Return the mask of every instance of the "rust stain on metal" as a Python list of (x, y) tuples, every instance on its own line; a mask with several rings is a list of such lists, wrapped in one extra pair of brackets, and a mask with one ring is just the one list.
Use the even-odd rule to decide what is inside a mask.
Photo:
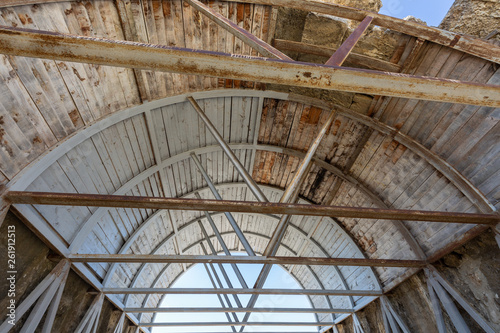
[(461, 38), (461, 36), (460, 35), (456, 35), (452, 41), (451, 41), (449, 45), (450, 47), (454, 47), (458, 42)]
[(12, 191), (6, 194), (9, 199), (16, 203), (76, 206), (114, 207), (166, 209), (203, 211), (208, 210), (227, 212), (262, 213), (278, 214), (345, 217), (358, 218), (372, 218), (392, 220), (427, 221), (451, 223), (482, 224), (494, 225), (500, 222), (500, 216), (493, 214), (453, 213), (445, 212), (410, 210), (381, 209), (358, 207), (322, 206), (316, 205), (254, 202), (219, 200), (167, 198), (114, 195), (82, 194), (69, 193), (25, 192)]

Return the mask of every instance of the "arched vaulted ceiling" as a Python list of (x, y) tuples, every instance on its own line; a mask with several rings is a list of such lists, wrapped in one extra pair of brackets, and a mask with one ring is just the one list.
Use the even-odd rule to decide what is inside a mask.
[[(195, 152), (225, 200), (256, 200), (185, 97), (193, 95), (271, 202), (278, 201), (308, 147), (332, 110), (336, 115), (316, 154), (312, 168), (300, 190), (301, 202), (326, 205), (481, 213), (495, 212), (500, 204), (500, 114), (497, 108), (348, 93), (348, 100), (321, 100), (296, 94), (261, 90), (261, 83), (140, 70), (2, 55), (0, 64), (2, 148), (0, 152), (1, 181), (8, 190), (195, 198), (195, 192), (208, 199), (213, 197), (189, 155)], [(104, 1), (60, 2), (0, 8), (0, 21), (2, 25), (248, 55), (258, 53), (182, 1)], [(198, 222), (204, 224), (218, 252), (222, 251), (202, 212), (121, 208), (72, 207), (15, 205), (18, 210), (59, 250), (69, 254), (203, 254), (200, 243), (206, 242)], [(458, 241), (485, 229), (471, 224), (464, 224), (294, 216), (277, 254), (284, 256), (359, 258), (424, 259), (438, 255)], [(498, 85), (500, 74), (496, 63), (426, 41), (416, 49), (416, 39), (402, 36), (398, 62), (402, 65), (411, 57), (406, 73)], [(297, 266), (285, 266), (305, 289), (389, 290), (415, 272), (416, 268), (327, 266)], [(114, 264), (98, 263), (87, 266), (104, 287), (168, 287), (184, 270), (183, 264)], [(232, 2), (210, 2), (210, 6), (264, 40), (271, 40), (274, 34), (273, 7)], [(279, 217), (260, 214), (233, 214), (256, 253), (263, 253)], [(375, 298), (368, 296), (340, 297), (310, 296), (312, 306), (357, 309)], [(218, 212), (212, 216), (231, 252), (242, 248), (230, 225)], [(159, 306), (160, 295), (109, 296), (126, 306)], [(330, 321), (329, 315), (320, 313), (318, 320)], [(151, 321), (152, 316), (145, 314), (141, 321)]]

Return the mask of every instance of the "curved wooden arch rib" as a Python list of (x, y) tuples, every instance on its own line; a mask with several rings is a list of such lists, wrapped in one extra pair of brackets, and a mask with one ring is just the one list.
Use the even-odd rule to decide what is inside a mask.
[[(154, 223), (155, 219), (162, 211), (157, 211), (140, 225), (122, 246), (118, 252), (120, 254), (128, 250), (140, 234), (152, 223)], [(332, 218), (327, 217), (326, 219), (331, 221), (347, 239), (349, 239), (351, 243), (356, 249), (362, 257), (367, 258), (366, 254), (360, 249), (354, 238), (344, 230), (338, 226), (338, 221)], [(292, 224), (289, 225), (303, 235), (306, 239), (306, 241), (314, 245), (327, 257), (329, 257), (329, 253), (325, 250), (321, 244), (313, 239), (307, 237), (307, 233), (298, 227)], [(118, 263), (112, 263), (103, 280), (103, 286), (108, 286), (111, 279), (117, 267)], [(247, 188), (246, 184), (242, 183), (225, 183), (216, 185), (217, 188), (229, 188), (240, 187)], [(168, 236), (152, 250), (152, 254), (156, 253), (159, 249), (165, 245), (170, 239), (176, 235), (175, 232)], [(349, 289), (345, 278), (336, 265), (334, 268), (345, 289)], [(179, 230), (180, 231), (186, 227), (205, 218), (202, 216), (192, 220), (183, 225)], [(137, 278), (142, 272), (146, 264), (142, 264), (132, 282), (132, 287), (135, 283)], [(377, 275), (373, 268), (371, 268), (376, 283), (382, 290), (382, 285), (378, 279)], [(266, 188), (274, 191), (281, 192), (284, 190), (266, 185), (261, 185), (262, 188)], [(185, 197), (191, 195), (196, 192), (202, 191), (208, 188), (202, 188), (182, 196)], [(279, 217), (270, 215), (265, 215), (274, 219), (279, 220)], [(222, 213), (212, 213), (212, 216), (219, 215)], [(322, 285), (322, 281), (318, 280), (318, 284)], [(303, 201), (311, 203), (307, 200), (302, 198)]]
[[(152, 166), (130, 180), (113, 194), (120, 195), (124, 194), (141, 182), (161, 170), (168, 166), (188, 158), (192, 152), (199, 155), (222, 150), (219, 146), (209, 146), (191, 150), (177, 155), (165, 160), (159, 165)], [(84, 223), (71, 243), (69, 248), (71, 253), (77, 253), (83, 244), (86, 238), (91, 232), (102, 216), (107, 212), (109, 208), (103, 207), (99, 207)], [(383, 208), (387, 208), (383, 201), (354, 178), (346, 175), (339, 169), (323, 161), (317, 159), (313, 159), (314, 163), (353, 185), (358, 188), (376, 204)], [(256, 149), (287, 154), (301, 158), (305, 153), (290, 149), (267, 145), (237, 144), (230, 144), (231, 149)], [(406, 227), (401, 221), (392, 221), (417, 257), (424, 260), (425, 254), (416, 240)]]
[[(162, 99), (151, 102), (115, 113), (93, 124), (86, 127), (67, 138), (65, 141), (50, 149), (43, 155), (32, 162), (26, 167), (7, 184), (5, 190), (23, 191), (49, 166), (73, 148), (95, 134), (121, 121), (157, 108), (173, 104), (184, 102), (188, 96), (198, 99), (221, 97), (259, 97), (286, 100), (313, 105), (323, 109), (336, 108), (338, 113), (386, 135), (392, 136), (407, 148), (425, 160), (441, 173), (453, 184), (473, 203), (483, 212), (487, 213), (496, 211), (496, 209), (476, 187), (448, 163), (412, 138), (381, 122), (360, 114), (344, 107), (317, 99), (294, 94), (290, 94), (271, 91), (247, 91), (223, 89), (218, 90), (190, 93)], [(347, 176), (348, 182), (354, 179)], [(372, 193), (371, 198), (378, 197)], [(329, 165), (325, 161), (322, 165)]]
[[(387, 135), (394, 135), (401, 140), (403, 144), (430, 163), (456, 186), (474, 203), (483, 211), (491, 211), (492, 206), (482, 194), (455, 169), (412, 139), (402, 134), (398, 134), (396, 130), (371, 118), (363, 116), (348, 109), (318, 100), (301, 96), (274, 92), (221, 90), (181, 95), (167, 98), (122, 111), (109, 116), (77, 133), (32, 163), (7, 184), (7, 188), (14, 190), (23, 190), (50, 165), (56, 160), (77, 145), (100, 131), (121, 121), (159, 107), (166, 105), (184, 102), (187, 96), (191, 95), (199, 99), (215, 97), (234, 97), (239, 96), (272, 98), (288, 100), (311, 104), (323, 108), (337, 107), (339, 113)], [(376, 203), (383, 204), (382, 200), (365, 188), (354, 178), (343, 174), (341, 171), (327, 163), (316, 159), (316, 163), (336, 175), (358, 186), (366, 194)], [(92, 217), (94, 222), (85, 224), (79, 233), (85, 235), (89, 233), (100, 214), (105, 212), (104, 208), (99, 208)], [(410, 244), (415, 253), (423, 253), (418, 244), (410, 233), (403, 231), (403, 235)], [(137, 176), (145, 177), (160, 170), (162, 166), (155, 165)], [(130, 181), (114, 194), (124, 193), (133, 186), (134, 182)], [(75, 253), (84, 240), (77, 236), (77, 243), (73, 242), (71, 249)], [(277, 147), (272, 147), (276, 151), (291, 154), (293, 150)], [(233, 149), (245, 149), (249, 147), (233, 145)], [(396, 222), (401, 230), (406, 229), (401, 222)], [(175, 157), (188, 158), (188, 154), (184, 157), (182, 154)]]
[[(309, 0), (224, 0), (228, 2), (234, 2), (247, 3), (271, 6), (277, 6), (315, 12), (358, 21), (362, 21), (367, 16), (374, 17), (373, 24), (395, 31), (426, 40), (482, 58), (496, 63), (500, 63), (500, 47), (486, 41), (470, 36), (451, 32), (388, 16), (365, 10), (353, 8), (336, 4), (319, 1)], [(0, 7), (7, 7), (60, 2), (67, 1), (78, 1), (76, 0), (3, 0)]]
[[(24, 190), (47, 168), (66, 153), (88, 138), (117, 123), (124, 120), (163, 106), (184, 102), (187, 96), (192, 96), (198, 99), (214, 97), (258, 97), (282, 99), (288, 99), (288, 94), (269, 91), (270, 92), (227, 90), (218, 90), (207, 92), (201, 92), (170, 97), (131, 108), (109, 116), (88, 127), (74, 134), (65, 141), (33, 162), (6, 185), (9, 190)], [(124, 194), (144, 179), (159, 171), (169, 165), (189, 157), (190, 151), (175, 156), (142, 172), (130, 180), (113, 194), (117, 195)], [(69, 249), (71, 253), (76, 253), (99, 219), (108, 209), (99, 207), (85, 223), (71, 242)], [(366, 188), (355, 179), (345, 174), (337, 168), (321, 160), (314, 159), (314, 162), (344, 180), (352, 183), (360, 189), (376, 204), (383, 208), (388, 208), (379, 197)], [(414, 238), (401, 221), (393, 221), (416, 255), (421, 259), (425, 258), (425, 254)], [(232, 149), (268, 149), (272, 151), (289, 154), (302, 158), (304, 154), (290, 149), (271, 146), (250, 147), (249, 145), (231, 145)], [(192, 151), (198, 154), (220, 150), (219, 146), (200, 148)]]
[[(138, 271), (134, 276), (131, 286), (134, 287), (147, 264), (142, 264)], [(309, 271), (313, 277), (318, 283), (320, 285), (321, 289), (325, 289), (323, 284), (316, 274), (310, 266), (306, 266)], [(165, 238), (151, 253), (152, 255), (156, 252), (164, 245), (165, 245), (170, 238), (174, 236), (174, 233)], [(166, 264), (166, 266), (160, 272), (151, 285), (155, 287), (170, 264)], [(183, 253), (204, 241), (204, 239), (201, 239), (183, 249)], [(264, 238), (269, 239), (270, 237), (265, 235), (254, 232), (247, 232), (247, 234)], [(301, 287), (301, 288), (305, 289), (304, 284), (302, 284), (300, 280), (291, 273), (290, 273)], [(146, 306), (151, 294), (147, 294), (143, 302), (142, 307)], [(172, 284), (185, 273), (181, 272), (175, 277), (171, 283)], [(125, 307), (127, 305), (130, 294), (126, 294), (124, 300)], [(294, 251), (287, 246), (282, 244), (282, 246), (293, 254), (296, 255)], [(328, 296), (326, 296), (327, 302), (330, 308), (334, 308), (333, 307), (330, 300)], [(222, 232), (221, 235), (234, 234), (234, 231), (229, 231), (227, 232)], [(189, 221), (189, 225), (195, 224), (198, 220)], [(308, 296), (309, 302), (313, 305), (312, 297)], [(160, 299), (159, 303), (160, 305), (166, 294)], [(216, 215), (220, 215), (220, 213), (215, 214), (211, 214), (212, 216)], [(139, 316), (139, 320), (142, 316), (142, 312)], [(349, 290), (348, 286), (345, 290)], [(349, 297), (350, 301), (353, 297)], [(199, 218), (204, 220), (204, 217)], [(317, 314), (316, 315), (319, 322)], [(188, 225), (184, 226), (187, 227)]]
[[(170, 264), (166, 264), (166, 265), (160, 272), (156, 278), (152, 281), (151, 287), (155, 287), (161, 278), (161, 275), (164, 274), (166, 269)], [(165, 238), (151, 253), (157, 252), (168, 240), (174, 236), (173, 232)], [(313, 277), (320, 285), (323, 290), (324, 288), (322, 283), (310, 266), (306, 266), (309, 271)], [(183, 253), (187, 251), (204, 241), (204, 239), (200, 239), (193, 243), (183, 249)], [(254, 236), (260, 237), (265, 239), (269, 239), (270, 237), (266, 235), (255, 232), (247, 232), (247, 234)], [(139, 276), (142, 272), (146, 264), (143, 264), (138, 272), (134, 277), (134, 282), (137, 282)], [(192, 220), (182, 227), (185, 228), (195, 223), (200, 219), (204, 219), (206, 217), (201, 217), (198, 219)], [(303, 288), (305, 288), (301, 281), (292, 273), (288, 273), (293, 276), (299, 285)], [(147, 294), (147, 295), (143, 302), (142, 307), (146, 306), (149, 300), (151, 294)], [(295, 255), (297, 255), (297, 253), (287, 246), (282, 244), (285, 249)], [(171, 283), (171, 284), (175, 282), (178, 278), (184, 274), (184, 272), (180, 272)], [(227, 231), (220, 234), (225, 235), (234, 234), (234, 231)], [(219, 215), (222, 213), (215, 213), (211, 216)], [(321, 252), (325, 252), (324, 248), (320, 248)], [(352, 307), (353, 310), (355, 308), (356, 304), (355, 303)], [(127, 304), (127, 300), (123, 303)], [(215, 237), (214, 235), (209, 237)], [(135, 285), (131, 285), (132, 288)], [(347, 287), (346, 290), (350, 290)], [(295, 225), (294, 227), (298, 229)]]

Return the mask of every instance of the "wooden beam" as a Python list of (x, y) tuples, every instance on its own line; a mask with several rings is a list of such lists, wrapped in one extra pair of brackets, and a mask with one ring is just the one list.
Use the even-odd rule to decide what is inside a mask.
[[(305, 0), (224, 0), (230, 2), (235, 2), (256, 4), (272, 6), (278, 6), (326, 14), (354, 20), (361, 21), (367, 16), (372, 16), (374, 19), (373, 24), (409, 35), (440, 44), (493, 62), (500, 63), (500, 46), (488, 42), (475, 37), (451, 32), (388, 16), (365, 10), (353, 8), (323, 1)], [(76, 0), (3, 0), (0, 4), (0, 8), (21, 5), (38, 4), (71, 1), (78, 1)]]
[(140, 307), (136, 308), (125, 308), (123, 311), (133, 313), (207, 313), (246, 312), (248, 311), (256, 313), (328, 313), (354, 313), (354, 309), (340, 309), (306, 308), (233, 308), (218, 308), (208, 307), (194, 308), (184, 307), (180, 308), (168, 307), (163, 307), (145, 308)]
[(427, 265), (427, 261), (419, 260), (379, 259), (351, 258), (302, 257), (262, 256), (235, 256), (227, 255), (223, 256), (215, 255), (155, 255), (123, 254), (75, 254), (68, 257), (73, 262), (96, 263), (94, 262), (109, 263), (203, 263), (222, 264), (226, 263), (233, 264), (267, 264), (290, 265), (327, 265), (350, 266), (387, 267), (423, 267)]
[(339, 48), (328, 60), (324, 65), (333, 66), (341, 66), (365, 32), (373, 20), (373, 17), (367, 16), (356, 28), (350, 35), (342, 44)]
[(324, 1), (310, 0), (225, 0), (229, 2), (241, 2), (264, 5), (285, 7), (325, 14), (358, 21), (362, 21), (366, 16), (370, 16), (374, 17), (373, 24), (382, 27), (436, 43), (442, 45), (488, 60), (498, 63), (500, 63), (500, 46), (475, 37), (447, 31), (440, 29), (380, 14), (366, 10), (349, 7)]
[(260, 53), (264, 56), (274, 58), (292, 61), (294, 60), (281, 52), (249, 32), (216, 11), (197, 0), (186, 0), (186, 2), (211, 19), (218, 25), (224, 29), (237, 37)]
[(204, 51), (90, 37), (68, 35), (58, 33), (0, 26), (0, 53), (12, 55), (67, 61), (133, 68), (208, 76), (305, 87), (409, 98), (496, 107), (500, 107), (500, 87), (491, 85), (436, 78), (429, 78), (359, 69), (335, 67), (293, 62), (284, 60), (225, 54), (211, 51)]
[(383, 292), (375, 290), (342, 290), (334, 289), (330, 290), (314, 289), (277, 289), (231, 288), (216, 288), (218, 289), (210, 288), (103, 288), (103, 293), (108, 294), (167, 294), (171, 295), (175, 294), (206, 295), (226, 294), (251, 295), (318, 295), (341, 296), (381, 296)]
[[(293, 41), (278, 39), (273, 39), (273, 46), (280, 50), (286, 51), (290, 51), (319, 56), (328, 58), (337, 51), (337, 49), (328, 47)], [(401, 66), (393, 63), (353, 52), (352, 52), (347, 56), (346, 63), (371, 69), (390, 72), (400, 72)]]
[(483, 214), (413, 210), (382, 209), (359, 207), (326, 206), (288, 203), (272, 203), (200, 199), (147, 197), (116, 195), (84, 194), (72, 193), (35, 192), (11, 191), (5, 194), (13, 204), (30, 204), (68, 206), (114, 207), (131, 208), (158, 209), (235, 212), (250, 213), (299, 215), (322, 216), (329, 216), (368, 219), (422, 221), (436, 222), (495, 225), (500, 222), (500, 216), (493, 214)]

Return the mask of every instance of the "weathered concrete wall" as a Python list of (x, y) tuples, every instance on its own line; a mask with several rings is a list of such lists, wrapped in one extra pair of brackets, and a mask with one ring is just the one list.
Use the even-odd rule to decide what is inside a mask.
[[(47, 259), (50, 249), (12, 213), (8, 213), (0, 229), (0, 318), (6, 318), (7, 306), (9, 302), (8, 291), (9, 287), (6, 279), (7, 265), (7, 231), (9, 226), (15, 226), (16, 244), (16, 293), (15, 298), (17, 307), (23, 301), (52, 270), (58, 264)], [(53, 327), (53, 332), (64, 333), (74, 332), (96, 295), (88, 292), (91, 286), (75, 273), (71, 271), (68, 277)], [(113, 332), (119, 317), (121, 313), (108, 301), (104, 301), (98, 332)], [(9, 332), (19, 332), (28, 316), (29, 312), (21, 318), (17, 318), (15, 327)], [(127, 330), (130, 324), (127, 320), (126, 325)]]

